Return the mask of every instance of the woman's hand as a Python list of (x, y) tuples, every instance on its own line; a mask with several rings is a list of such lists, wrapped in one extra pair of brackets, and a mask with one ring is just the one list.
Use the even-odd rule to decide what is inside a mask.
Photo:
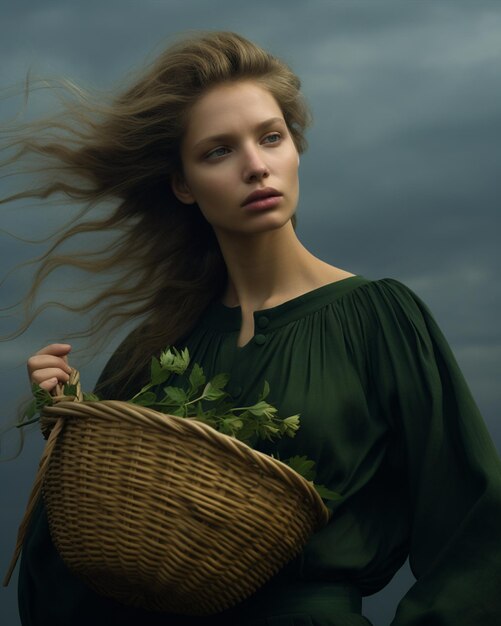
[(53, 390), (58, 383), (64, 384), (69, 380), (69, 376), (71, 369), (68, 362), (67, 354), (71, 351), (71, 345), (67, 344), (51, 344), (46, 346), (29, 358), (27, 362), (27, 366), (30, 383), (37, 383), (40, 387), (49, 392)]

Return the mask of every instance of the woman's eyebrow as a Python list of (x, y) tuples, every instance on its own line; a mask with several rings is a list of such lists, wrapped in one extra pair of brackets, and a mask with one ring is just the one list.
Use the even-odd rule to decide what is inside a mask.
[[(204, 138), (196, 143), (193, 148), (198, 148), (201, 144), (225, 141), (233, 137), (232, 133), (224, 133), (215, 135)], [(266, 120), (257, 124), (255, 128), (257, 131), (261, 131), (270, 126), (280, 122), (285, 125), (285, 120), (280, 117), (274, 117)]]

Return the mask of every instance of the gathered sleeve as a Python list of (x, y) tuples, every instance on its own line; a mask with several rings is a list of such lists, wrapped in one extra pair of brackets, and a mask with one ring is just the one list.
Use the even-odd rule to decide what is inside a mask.
[(376, 327), (373, 333), (374, 343), (371, 350), (371, 375), (380, 408), (387, 416), (394, 435), (392, 439), (408, 491), (409, 535), (409, 562), (416, 581), (400, 602), (392, 626), (499, 626), (501, 622), (501, 462), (482, 417), (450, 348), (428, 308), (408, 287), (393, 279), (384, 279), (376, 283), (376, 291), (371, 301)]

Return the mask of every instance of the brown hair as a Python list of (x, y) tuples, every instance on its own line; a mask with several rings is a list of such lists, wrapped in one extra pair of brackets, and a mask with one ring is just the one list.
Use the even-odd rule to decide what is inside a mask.
[[(300, 91), (300, 81), (287, 65), (245, 38), (230, 32), (208, 32), (186, 37), (170, 46), (143, 70), (130, 86), (106, 103), (64, 79), (43, 84), (63, 89), (63, 111), (54, 116), (23, 124), (16, 123), (6, 148), (17, 148), (17, 153), (1, 165), (16, 165), (25, 156), (36, 156), (37, 171), (45, 176), (41, 185), (1, 199), (0, 203), (32, 197), (45, 199), (60, 193), (73, 201), (86, 203), (79, 220), (56, 234), (49, 248), (39, 261), (33, 284), (25, 299), (25, 320), (13, 337), (23, 333), (43, 307), (34, 308), (35, 296), (50, 273), (61, 266), (71, 266), (96, 274), (109, 273), (113, 276), (102, 290), (83, 304), (68, 308), (80, 312), (93, 312), (92, 322), (81, 336), (106, 336), (111, 328), (136, 318), (142, 321), (126, 343), (122, 372), (108, 372), (113, 378), (121, 377), (124, 384), (142, 369), (154, 353), (188, 333), (209, 303), (222, 294), (227, 278), (226, 269), (215, 235), (196, 205), (188, 209), (177, 200), (171, 190), (170, 177), (181, 170), (179, 148), (191, 107), (207, 89), (223, 82), (251, 79), (259, 82), (276, 98), (299, 153), (306, 149), (304, 132), (311, 118)], [(119, 231), (112, 244), (97, 250), (71, 254), (62, 251), (63, 244), (82, 234)], [(113, 205), (106, 215), (91, 216), (90, 210), (105, 200)]]

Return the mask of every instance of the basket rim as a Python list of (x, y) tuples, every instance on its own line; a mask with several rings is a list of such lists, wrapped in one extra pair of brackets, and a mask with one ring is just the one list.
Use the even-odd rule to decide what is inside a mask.
[(329, 521), (330, 513), (314, 486), (296, 471), (283, 462), (263, 452), (254, 449), (236, 438), (218, 431), (209, 425), (192, 418), (187, 418), (159, 412), (153, 409), (122, 400), (100, 400), (96, 401), (62, 401), (52, 406), (44, 407), (40, 420), (42, 429), (51, 425), (60, 419), (93, 418), (104, 420), (117, 417), (123, 423), (137, 427), (152, 428), (160, 432), (171, 429), (188, 436), (198, 435), (210, 443), (218, 446), (227, 452), (237, 453), (240, 458), (247, 460), (251, 459), (259, 468), (271, 477), (285, 480), (288, 485), (301, 491), (310, 501), (315, 510), (319, 529)]

